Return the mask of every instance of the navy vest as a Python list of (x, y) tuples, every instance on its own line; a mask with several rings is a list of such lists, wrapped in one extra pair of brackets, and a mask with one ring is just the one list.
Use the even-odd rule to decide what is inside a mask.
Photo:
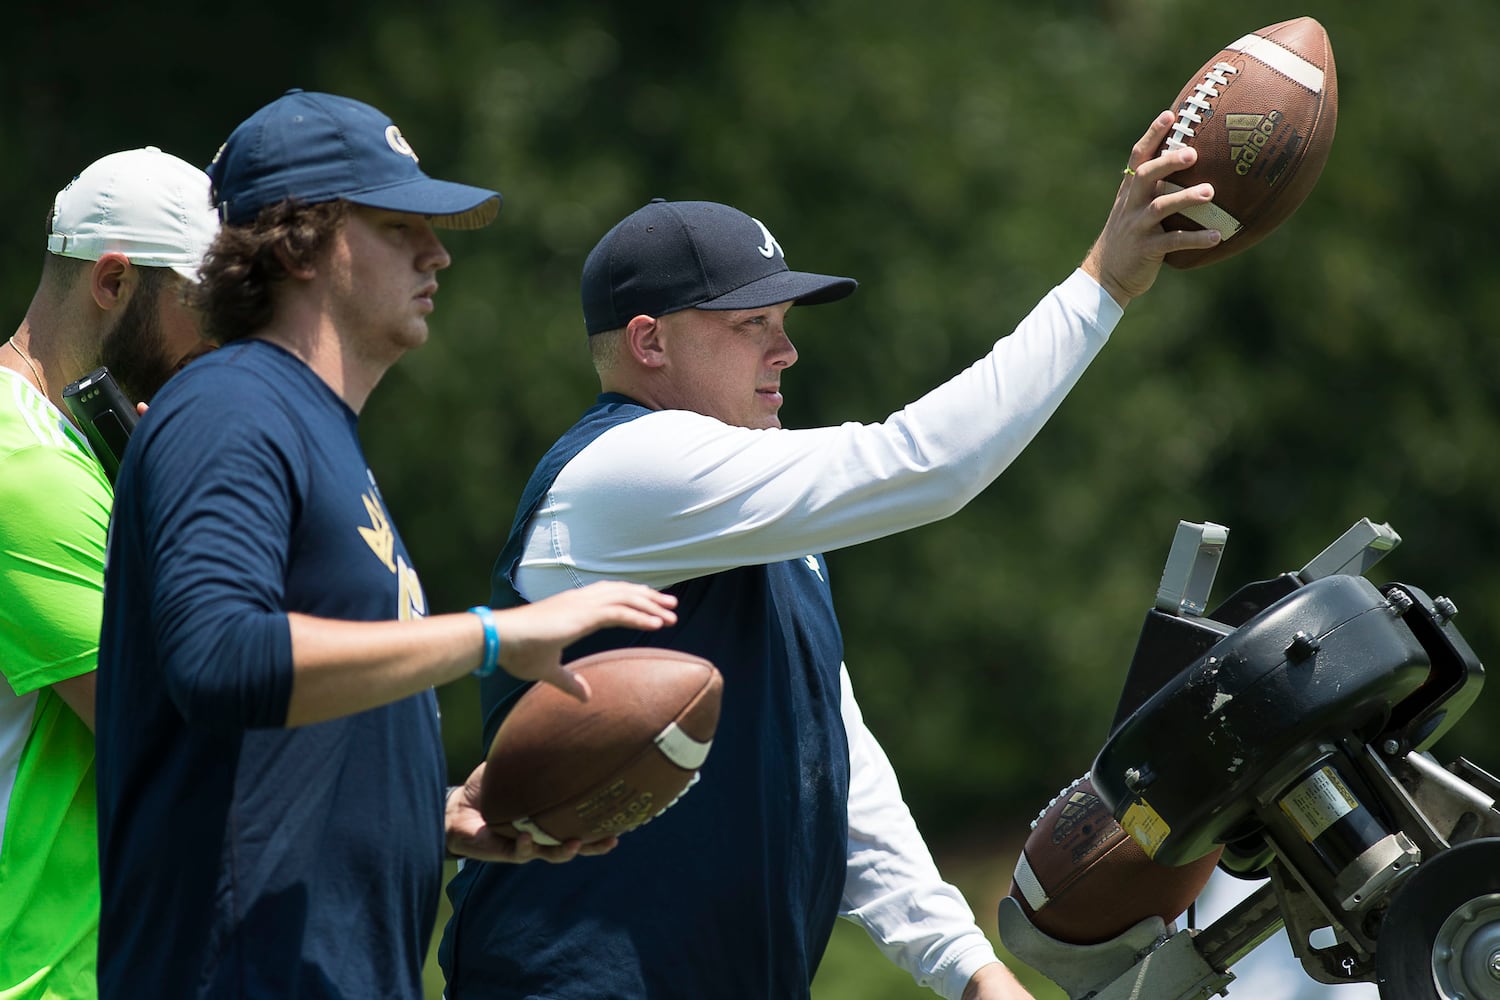
[[(448, 888), (454, 911), (439, 950), (449, 999), (650, 1000), (793, 1000), (805, 997), (836, 918), (845, 879), (849, 761), (838, 688), (842, 641), (821, 556), (741, 567), (672, 586), (679, 599), (677, 626), (655, 633), (609, 629), (571, 646), (566, 659), (631, 644), (672, 647), (706, 657), (719, 667), (725, 682), (720, 724), (699, 782), (668, 811), (624, 837), (613, 853), (557, 865), (535, 862), (523, 866), (467, 862)], [(513, 582), (529, 524), (560, 470), (606, 429), (653, 412), (620, 395), (606, 394), (554, 445), (533, 474), (492, 577), (494, 607), (520, 604)], [(482, 687), (486, 746), (524, 684), (499, 673)]]

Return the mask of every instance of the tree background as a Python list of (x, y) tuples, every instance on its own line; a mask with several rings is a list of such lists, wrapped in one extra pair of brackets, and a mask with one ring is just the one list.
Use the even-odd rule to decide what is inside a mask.
[[(477, 603), (530, 465), (596, 392), (579, 313), (576, 279), (586, 252), (611, 224), (653, 196), (730, 201), (766, 221), (797, 268), (856, 276), (862, 288), (848, 301), (791, 315), (801, 359), (787, 380), (786, 426), (879, 420), (977, 358), (1080, 260), (1107, 214), (1129, 146), (1211, 53), (1249, 29), (1309, 13), (1333, 38), (1341, 94), (1337, 141), (1318, 188), (1281, 231), (1254, 250), (1202, 271), (1164, 271), (1047, 428), (995, 485), (953, 519), (829, 556), (855, 686), (939, 860), (966, 891), (988, 933), (1029, 819), (1091, 760), (1104, 735), (1177, 520), (1216, 521), (1232, 529), (1214, 595), (1300, 566), (1359, 517), (1392, 524), (1406, 543), (1371, 572), (1454, 598), (1464, 633), (1483, 659), (1500, 646), (1492, 509), (1500, 474), (1488, 452), (1500, 421), (1491, 227), (1495, 121), (1485, 100), (1500, 92), (1500, 8), (1487, 0), (1418, 5), (1331, 0), (1244, 7), (1150, 0), (1057, 4), (811, 0), (705, 4), (461, 1), (430, 5), (314, 0), (208, 7), (177, 0), (134, 6), (22, 1), (0, 46), (4, 84), (0, 293), (18, 322), (34, 287), (51, 196), (87, 163), (111, 151), (150, 143), (204, 165), (236, 123), (290, 86), (349, 94), (390, 113), (434, 175), (499, 188), (507, 200), (495, 227), (446, 237), (456, 263), (443, 277), (431, 342), (388, 374), (361, 418), (367, 453), (437, 613)], [(819, 1000), (923, 995), (862, 939), (841, 931), (816, 985)], [(455, 776), (481, 756), (475, 684), (457, 683), (440, 692)], [(1494, 766), (1500, 756), (1491, 691), (1438, 749)]]

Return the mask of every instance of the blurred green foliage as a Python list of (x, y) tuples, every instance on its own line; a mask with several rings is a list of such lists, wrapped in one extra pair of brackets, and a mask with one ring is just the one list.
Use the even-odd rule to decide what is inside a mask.
[[(530, 464), (596, 392), (577, 304), (577, 277), (585, 252), (612, 223), (653, 196), (730, 201), (768, 222), (796, 267), (857, 276), (862, 288), (850, 301), (792, 314), (801, 360), (786, 381), (788, 426), (879, 420), (977, 358), (1080, 260), (1106, 216), (1128, 148), (1210, 53), (1248, 29), (1308, 13), (1332, 35), (1341, 87), (1338, 138), (1318, 189), (1281, 231), (1255, 250), (1203, 271), (1165, 271), (1043, 433), (991, 489), (951, 520), (829, 556), (856, 690), (942, 860), (998, 872), (964, 884), (986, 928), (1028, 820), (1056, 789), (1087, 768), (1103, 736), (1177, 519), (1214, 520), (1232, 529), (1215, 594), (1298, 567), (1360, 516), (1393, 524), (1406, 543), (1372, 572), (1454, 598), (1464, 633), (1483, 658), (1500, 647), (1500, 579), (1491, 545), (1500, 470), (1488, 456), (1500, 420), (1497, 261), (1488, 241), (1496, 126), (1483, 101), (1500, 91), (1500, 8), (1488, 0), (1422, 5), (1323, 0), (1307, 5), (1201, 5), (1182, 0), (1101, 0), (1063, 4), (822, 0), (702, 4), (454, 1), (439, 5), (311, 0), (209, 8), (176, 0), (135, 8), (26, 2), (14, 5), (3, 47), (6, 236), (0, 287), (17, 321), (33, 289), (51, 195), (89, 160), (117, 149), (151, 143), (204, 164), (236, 122), (289, 86), (345, 92), (390, 112), (434, 175), (500, 188), (507, 203), (494, 228), (453, 235), (430, 344), (389, 373), (361, 420), (369, 457), (437, 612), (461, 609), (486, 596), (488, 572)], [(818, 984), (823, 999), (917, 996), (911, 981), (841, 935)], [(464, 774), (480, 754), (475, 686), (461, 682), (441, 692), (453, 774)], [(1491, 691), (1439, 750), (1500, 764)]]

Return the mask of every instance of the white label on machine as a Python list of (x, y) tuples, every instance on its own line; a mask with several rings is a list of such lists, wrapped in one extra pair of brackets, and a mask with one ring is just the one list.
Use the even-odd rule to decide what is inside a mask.
[(1334, 769), (1325, 765), (1297, 785), (1279, 803), (1280, 808), (1295, 823), (1306, 840), (1312, 842), (1341, 818), (1360, 806)]

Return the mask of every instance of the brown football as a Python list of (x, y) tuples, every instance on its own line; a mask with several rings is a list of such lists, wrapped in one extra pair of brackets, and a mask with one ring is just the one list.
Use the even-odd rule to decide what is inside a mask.
[(1018, 861), (1009, 894), (1017, 899), (1033, 926), (1055, 939), (1074, 944), (1093, 944), (1112, 939), (1149, 916), (1157, 915), (1169, 923), (1182, 914), (1207, 884), (1222, 849), (1180, 867), (1164, 866), (1150, 859), (1136, 841), (1125, 832), (1095, 792), (1089, 774), (1063, 789), (1035, 821)]
[(1163, 150), (1189, 145), (1198, 151), (1195, 165), (1163, 181), (1168, 192), (1204, 182), (1214, 185), (1214, 201), (1164, 220), (1166, 230), (1218, 229), (1224, 239), (1213, 249), (1178, 251), (1167, 256), (1166, 263), (1181, 270), (1206, 265), (1239, 253), (1268, 236), (1302, 204), (1318, 180), (1332, 147), (1337, 115), (1337, 78), (1332, 48), (1324, 27), (1309, 16), (1267, 26), (1237, 39), (1210, 59), (1181, 91), (1173, 108), (1178, 117)]
[(492, 740), (480, 791), (480, 810), (488, 824), (505, 834), (530, 833), (537, 843), (551, 845), (578, 838), (586, 843), (626, 833), (660, 814), (693, 784), (712, 744), (721, 706), (722, 676), (709, 660), (675, 650), (633, 646), (582, 657), (569, 665), (591, 685), (591, 698), (584, 704), (545, 684), (535, 684), (519, 698)]

